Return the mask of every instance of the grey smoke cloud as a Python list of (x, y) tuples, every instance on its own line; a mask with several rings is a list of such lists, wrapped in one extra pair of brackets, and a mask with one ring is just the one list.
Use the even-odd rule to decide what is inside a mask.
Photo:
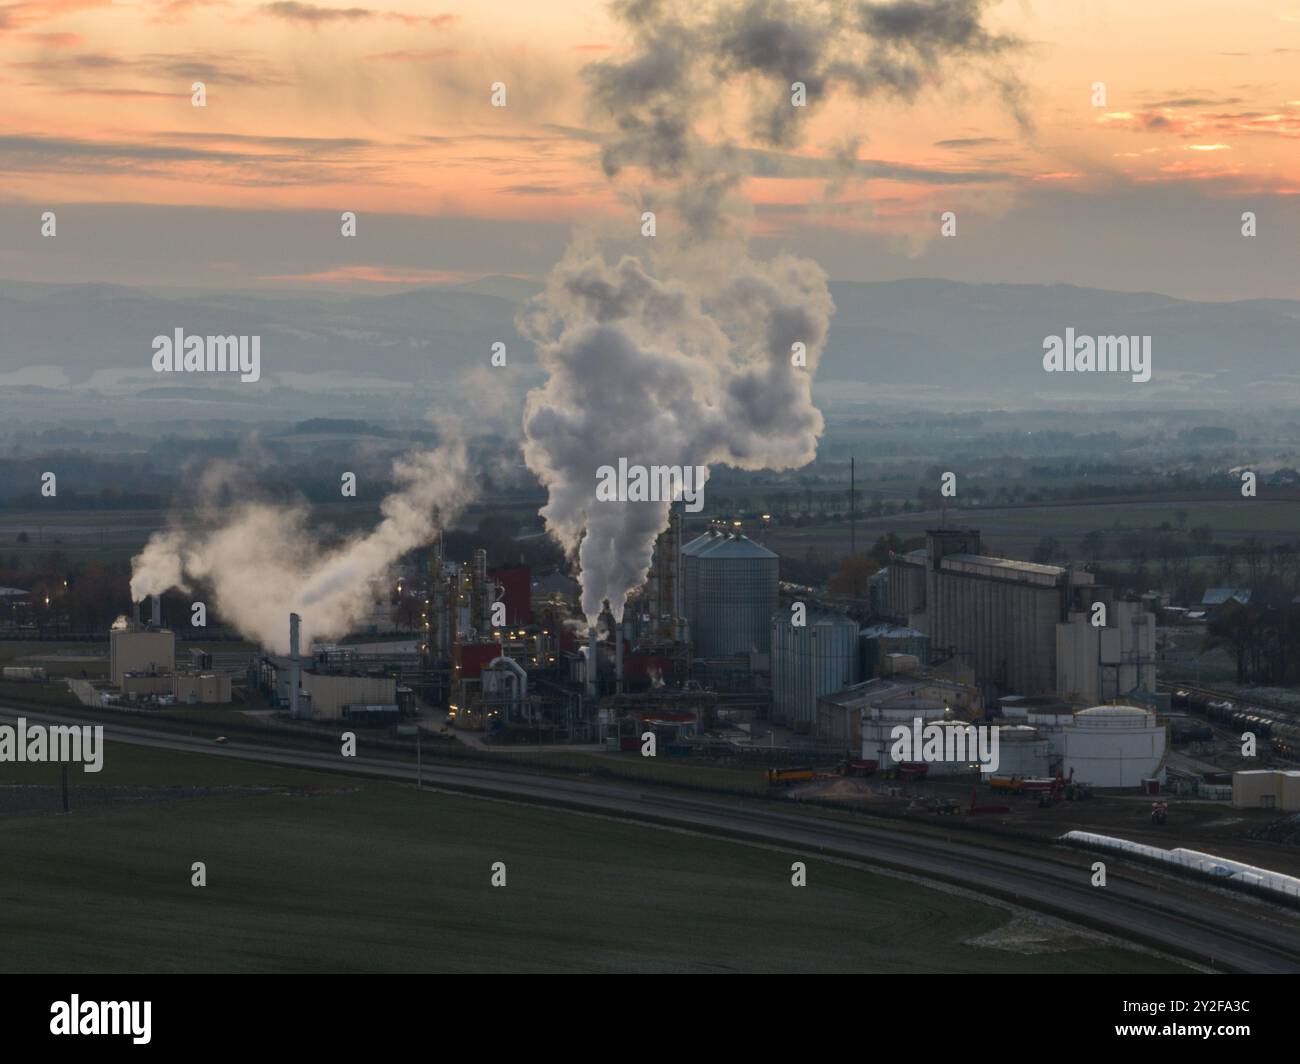
[[(546, 291), (518, 320), (520, 332), (534, 340), (548, 378), (525, 401), (523, 453), (527, 464), (549, 490), (542, 514), (552, 535), (579, 561), (584, 614), (593, 625), (606, 599), (619, 619), (627, 597), (645, 578), (655, 538), (667, 523), (669, 503), (597, 501), (596, 470), (622, 460), (647, 466), (727, 464), (747, 469), (800, 467), (814, 459), (824, 420), (812, 401), (811, 385), (834, 308), (823, 271), (813, 262), (785, 255), (757, 261), (747, 248), (749, 209), (735, 192), (753, 166), (752, 149), (710, 142), (699, 129), (737, 83), (750, 92), (749, 137), (760, 148), (785, 148), (799, 142), (801, 113), (818, 108), (833, 92), (910, 98), (926, 86), (939, 84), (949, 65), (998, 56), (1015, 43), (983, 28), (984, 0), (903, 0), (880, 4), (831, 0), (723, 0), (616, 0), (611, 9), (628, 30), (633, 48), (625, 58), (595, 63), (584, 71), (593, 109), (612, 121), (615, 132), (602, 143), (601, 166), (611, 179), (636, 166), (657, 183), (632, 197), (657, 211), (658, 234), (612, 262), (576, 247), (553, 269)], [(1005, 97), (1017, 91), (1011, 74), (998, 70), (992, 80)], [(807, 109), (791, 106), (791, 82), (807, 86)], [(794, 365), (791, 346), (806, 347), (806, 366)], [(837, 174), (853, 169), (847, 158), (835, 164)]]

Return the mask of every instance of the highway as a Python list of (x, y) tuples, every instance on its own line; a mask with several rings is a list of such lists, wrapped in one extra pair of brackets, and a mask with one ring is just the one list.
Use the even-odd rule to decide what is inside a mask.
[[(1040, 855), (996, 848), (994, 841), (955, 831), (952, 838), (914, 833), (877, 823), (835, 820), (709, 796), (684, 796), (668, 789), (535, 774), (477, 764), (467, 768), (426, 762), (420, 779), (425, 787), (562, 808), (699, 832), (788, 849), (791, 860), (830, 856), (873, 868), (900, 870), (1006, 900), (1224, 971), (1263, 973), (1300, 973), (1300, 914), (1261, 902), (1239, 902), (1195, 885), (1165, 881), (1107, 857), (1107, 886), (1092, 887), (1090, 866), (1099, 856), (1066, 849), (1044, 849)], [(21, 714), (30, 724), (101, 723), (108, 741), (415, 784), (414, 764), (362, 756), (350, 757), (258, 743), (216, 744), (210, 739), (91, 719), (75, 714), (0, 709), (0, 721), (11, 723)]]

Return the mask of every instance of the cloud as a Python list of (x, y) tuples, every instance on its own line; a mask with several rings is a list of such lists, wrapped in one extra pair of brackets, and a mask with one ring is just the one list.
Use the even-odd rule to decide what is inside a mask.
[(1149, 109), (1130, 112), (1110, 112), (1099, 117), (1098, 122), (1104, 125), (1138, 131), (1165, 133), (1179, 137), (1198, 138), (1205, 136), (1258, 135), (1292, 138), (1300, 137), (1300, 113), (1273, 111), (1225, 112), (1200, 112), (1193, 114), (1176, 114), (1173, 108)]
[(403, 12), (356, 7), (344, 8), (332, 8), (291, 0), (276, 0), (276, 2), (261, 5), (259, 10), (272, 17), (315, 25), (376, 19), (399, 21), (407, 25), (425, 24), (440, 28), (448, 26), (458, 21), (459, 16), (448, 13), (437, 14), (429, 16), (408, 14)]

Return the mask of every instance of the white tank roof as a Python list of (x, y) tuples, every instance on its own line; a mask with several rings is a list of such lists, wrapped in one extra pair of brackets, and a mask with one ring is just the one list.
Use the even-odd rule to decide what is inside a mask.
[(1102, 705), (1079, 711), (1075, 716), (1075, 726), (1103, 727), (1110, 726), (1146, 726), (1153, 715), (1148, 711), (1139, 707), (1118, 705)]

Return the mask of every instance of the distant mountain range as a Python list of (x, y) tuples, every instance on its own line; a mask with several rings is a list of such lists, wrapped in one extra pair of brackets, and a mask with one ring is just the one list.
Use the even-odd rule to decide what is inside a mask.
[[(511, 277), (488, 277), (476, 282), (375, 295), (144, 290), (112, 285), (72, 286), (0, 281), (0, 392), (61, 406), (85, 398), (146, 406), (162, 398), (190, 401), (207, 416), (247, 417), (270, 392), (286, 405), (285, 416), (371, 416), (380, 409), (414, 410), (452, 387), (466, 369), (487, 367), (493, 342), (505, 342), (512, 372), (501, 376), (502, 387), (521, 393), (540, 379), (534, 351), (514, 331), (515, 312), (541, 286)], [(1191, 302), (1151, 293), (1121, 293), (1059, 285), (981, 285), (920, 279), (873, 283), (833, 282), (836, 311), (818, 377), (818, 398), (840, 404), (896, 398), (965, 405), (974, 398), (1017, 405), (1094, 395), (1123, 399), (1257, 400), (1275, 405), (1300, 399), (1300, 301)], [(152, 337), (178, 328), (195, 335), (260, 335), (263, 381), (250, 387), (188, 375), (162, 376), (150, 370)], [(1043, 339), (1071, 327), (1080, 335), (1150, 335), (1154, 373), (1147, 384), (1133, 384), (1127, 375), (1044, 373)]]

